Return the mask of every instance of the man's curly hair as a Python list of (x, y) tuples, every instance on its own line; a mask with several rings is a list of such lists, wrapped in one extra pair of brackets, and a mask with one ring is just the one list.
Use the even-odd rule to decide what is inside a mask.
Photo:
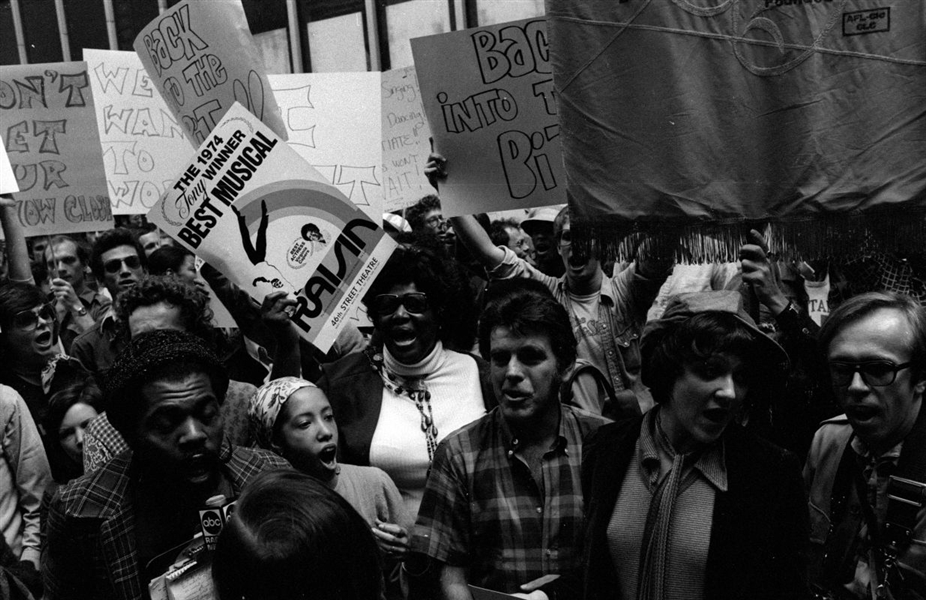
[(405, 218), (414, 232), (417, 232), (423, 229), (425, 225), (425, 217), (429, 211), (441, 209), (441, 204), (438, 196), (431, 194), (423, 197), (413, 205), (407, 208), (405, 214)]
[(126, 340), (131, 337), (128, 326), (129, 316), (139, 308), (151, 306), (162, 302), (179, 308), (182, 323), (186, 331), (204, 340), (213, 340), (213, 314), (209, 306), (209, 299), (206, 293), (198, 288), (171, 276), (149, 276), (145, 277), (134, 286), (121, 294), (115, 304), (115, 311), (120, 330)]

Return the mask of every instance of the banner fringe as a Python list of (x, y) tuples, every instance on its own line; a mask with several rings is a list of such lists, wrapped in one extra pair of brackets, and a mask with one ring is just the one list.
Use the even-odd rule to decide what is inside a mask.
[(874, 251), (890, 252), (901, 255), (926, 255), (926, 206), (905, 209), (873, 210), (857, 213), (755, 221), (736, 219), (708, 222), (692, 225), (663, 220), (654, 221), (603, 219), (586, 220), (575, 216), (571, 221), (574, 243), (587, 249), (594, 243), (602, 260), (630, 261), (653, 252), (657, 256), (674, 255), (678, 263), (689, 264), (738, 261), (740, 247), (746, 243), (749, 230), (755, 229), (766, 236), (770, 251), (788, 260), (825, 260)]

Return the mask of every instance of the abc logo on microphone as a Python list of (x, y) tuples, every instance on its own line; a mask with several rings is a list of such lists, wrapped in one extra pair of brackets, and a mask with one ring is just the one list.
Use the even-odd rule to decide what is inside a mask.
[(224, 523), (219, 511), (202, 511), (201, 518), (201, 523), (204, 534), (217, 535), (221, 532)]
[(214, 551), (218, 537), (225, 523), (222, 508), (208, 508), (199, 512), (200, 521), (204, 545), (208, 551)]

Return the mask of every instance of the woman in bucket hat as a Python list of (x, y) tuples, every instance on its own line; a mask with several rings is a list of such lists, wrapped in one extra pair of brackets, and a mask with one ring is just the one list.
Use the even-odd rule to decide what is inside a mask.
[(643, 380), (651, 389), (657, 406), (642, 417), (602, 427), (586, 447), (583, 463), (583, 485), (587, 519), (584, 598), (657, 599), (782, 599), (807, 597), (804, 554), (807, 541), (806, 506), (797, 457), (752, 435), (739, 424), (751, 399), (782, 378), (789, 359), (782, 348), (759, 330), (744, 309), (738, 292), (706, 292), (680, 295), (670, 300), (662, 319), (648, 325), (643, 341)]

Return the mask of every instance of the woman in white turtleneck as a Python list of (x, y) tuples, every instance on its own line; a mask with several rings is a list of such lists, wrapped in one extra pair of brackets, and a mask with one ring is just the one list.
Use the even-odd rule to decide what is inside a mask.
[(363, 300), (377, 332), (369, 349), (323, 366), (323, 375), (317, 384), (327, 393), (341, 430), (340, 455), (344, 463), (377, 466), (389, 474), (401, 492), (409, 515), (416, 516), (436, 445), (451, 432), (481, 417), (496, 403), (484, 376), (486, 364), (477, 357), (453, 350), (471, 348), (475, 332), (475, 313), (472, 292), (460, 266), (436, 247), (409, 244), (398, 247)]

